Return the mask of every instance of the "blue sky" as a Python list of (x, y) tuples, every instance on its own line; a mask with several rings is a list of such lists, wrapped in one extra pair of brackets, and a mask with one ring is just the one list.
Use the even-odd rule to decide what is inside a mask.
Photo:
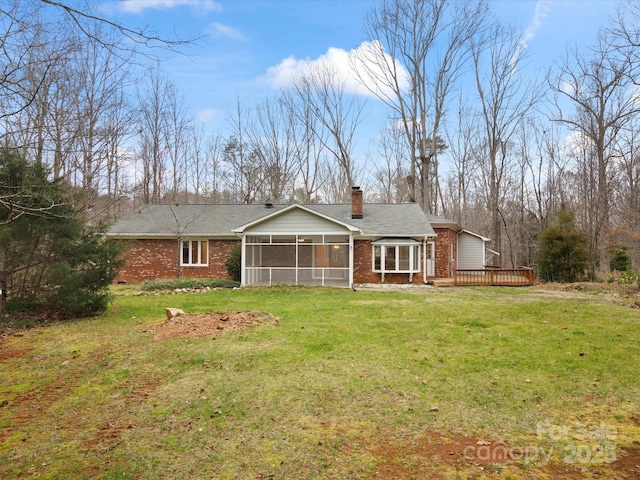
[[(102, 8), (108, 17), (129, 26), (146, 26), (166, 37), (177, 35), (184, 38), (202, 36), (197, 43), (184, 49), (185, 55), (174, 55), (163, 63), (163, 69), (184, 95), (191, 114), (205, 123), (212, 130), (224, 128), (228, 112), (233, 109), (238, 98), (247, 105), (276, 94), (300, 68), (323, 57), (342, 65), (351, 50), (357, 49), (364, 40), (362, 25), (364, 14), (373, 6), (370, 0), (121, 0), (102, 2)], [(489, 0), (490, 7), (497, 17), (512, 24), (524, 32), (529, 57), (527, 63), (532, 72), (543, 72), (568, 44), (588, 45), (594, 41), (599, 27), (615, 12), (618, 1), (612, 0)], [(375, 112), (377, 101), (369, 99), (369, 106)]]

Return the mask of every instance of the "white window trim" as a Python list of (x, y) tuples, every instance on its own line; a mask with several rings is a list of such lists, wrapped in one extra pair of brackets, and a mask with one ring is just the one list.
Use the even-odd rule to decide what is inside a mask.
[[(204, 239), (183, 239), (180, 243), (180, 266), (189, 267), (209, 267), (209, 241)], [(206, 242), (207, 260), (205, 263), (199, 262), (195, 263), (190, 261), (193, 259), (193, 252), (192, 243), (190, 243), (195, 241), (198, 242), (198, 257), (202, 249), (201, 244)], [(189, 242), (189, 257), (190, 262), (186, 263), (184, 261), (183, 255), (184, 243)]]
[[(385, 243), (383, 244), (376, 244), (372, 245), (372, 271), (375, 273), (416, 273), (420, 272), (421, 244), (408, 245), (405, 243)], [(386, 268), (386, 253), (385, 251), (387, 247), (395, 248), (395, 266), (397, 267), (400, 262), (399, 255), (400, 255), (398, 247), (409, 247), (409, 269), (396, 269), (392, 270)], [(375, 261), (375, 248), (380, 247), (380, 268), (376, 270)], [(417, 250), (417, 263), (414, 255)], [(417, 264), (417, 269), (412, 267)]]

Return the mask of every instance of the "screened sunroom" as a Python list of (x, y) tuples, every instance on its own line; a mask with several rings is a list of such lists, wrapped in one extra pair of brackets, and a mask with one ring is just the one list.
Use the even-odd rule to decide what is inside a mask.
[(244, 269), (245, 285), (271, 285), (284, 284), (334, 286), (350, 286), (349, 263), (350, 239), (349, 235), (299, 234), (287, 235), (248, 235), (245, 240), (245, 262)]
[(272, 217), (258, 223), (246, 225), (235, 231), (242, 236), (242, 284), (246, 286), (257, 285), (271, 286), (281, 284), (319, 286), (351, 286), (353, 282), (352, 265), (353, 242), (352, 238), (353, 227), (322, 216), (301, 207), (296, 207), (275, 213)]

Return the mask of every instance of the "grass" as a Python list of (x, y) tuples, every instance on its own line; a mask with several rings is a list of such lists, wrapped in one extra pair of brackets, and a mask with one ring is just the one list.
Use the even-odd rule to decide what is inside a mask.
[[(427, 478), (443, 472), (463, 478), (546, 478), (548, 470), (521, 462), (485, 466), (436, 456), (435, 446), (461, 437), (504, 441), (512, 446), (556, 447), (555, 463), (562, 464), (562, 451), (581, 434), (576, 424), (588, 429), (604, 425), (614, 430), (617, 451), (637, 447), (640, 391), (637, 380), (640, 310), (593, 296), (524, 289), (427, 290), (418, 292), (291, 288), (220, 290), (197, 294), (133, 296), (129, 286), (117, 290), (114, 304), (103, 317), (33, 329), (1, 340), (0, 355), (0, 467), (7, 478), (221, 478)], [(162, 321), (167, 305), (193, 313), (223, 310), (261, 310), (280, 317), (280, 325), (267, 325), (215, 338), (155, 341), (147, 327)], [(604, 473), (615, 466), (586, 464), (580, 466)]]

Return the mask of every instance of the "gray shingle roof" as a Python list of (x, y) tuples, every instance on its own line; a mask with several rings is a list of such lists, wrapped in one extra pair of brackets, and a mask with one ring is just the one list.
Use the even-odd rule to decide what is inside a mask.
[[(178, 235), (213, 237), (233, 237), (233, 229), (253, 222), (282, 210), (290, 205), (275, 205), (269, 210), (263, 205), (165, 205), (148, 205), (142, 208), (138, 212), (118, 220), (109, 230), (108, 235), (131, 238), (174, 237)], [(324, 204), (302, 205), (307, 209), (335, 220), (359, 228), (364, 236), (409, 237), (423, 237), (435, 234), (428, 218), (438, 224), (451, 221), (435, 216), (427, 217), (417, 204), (363, 204), (363, 219), (351, 219), (351, 204)]]

